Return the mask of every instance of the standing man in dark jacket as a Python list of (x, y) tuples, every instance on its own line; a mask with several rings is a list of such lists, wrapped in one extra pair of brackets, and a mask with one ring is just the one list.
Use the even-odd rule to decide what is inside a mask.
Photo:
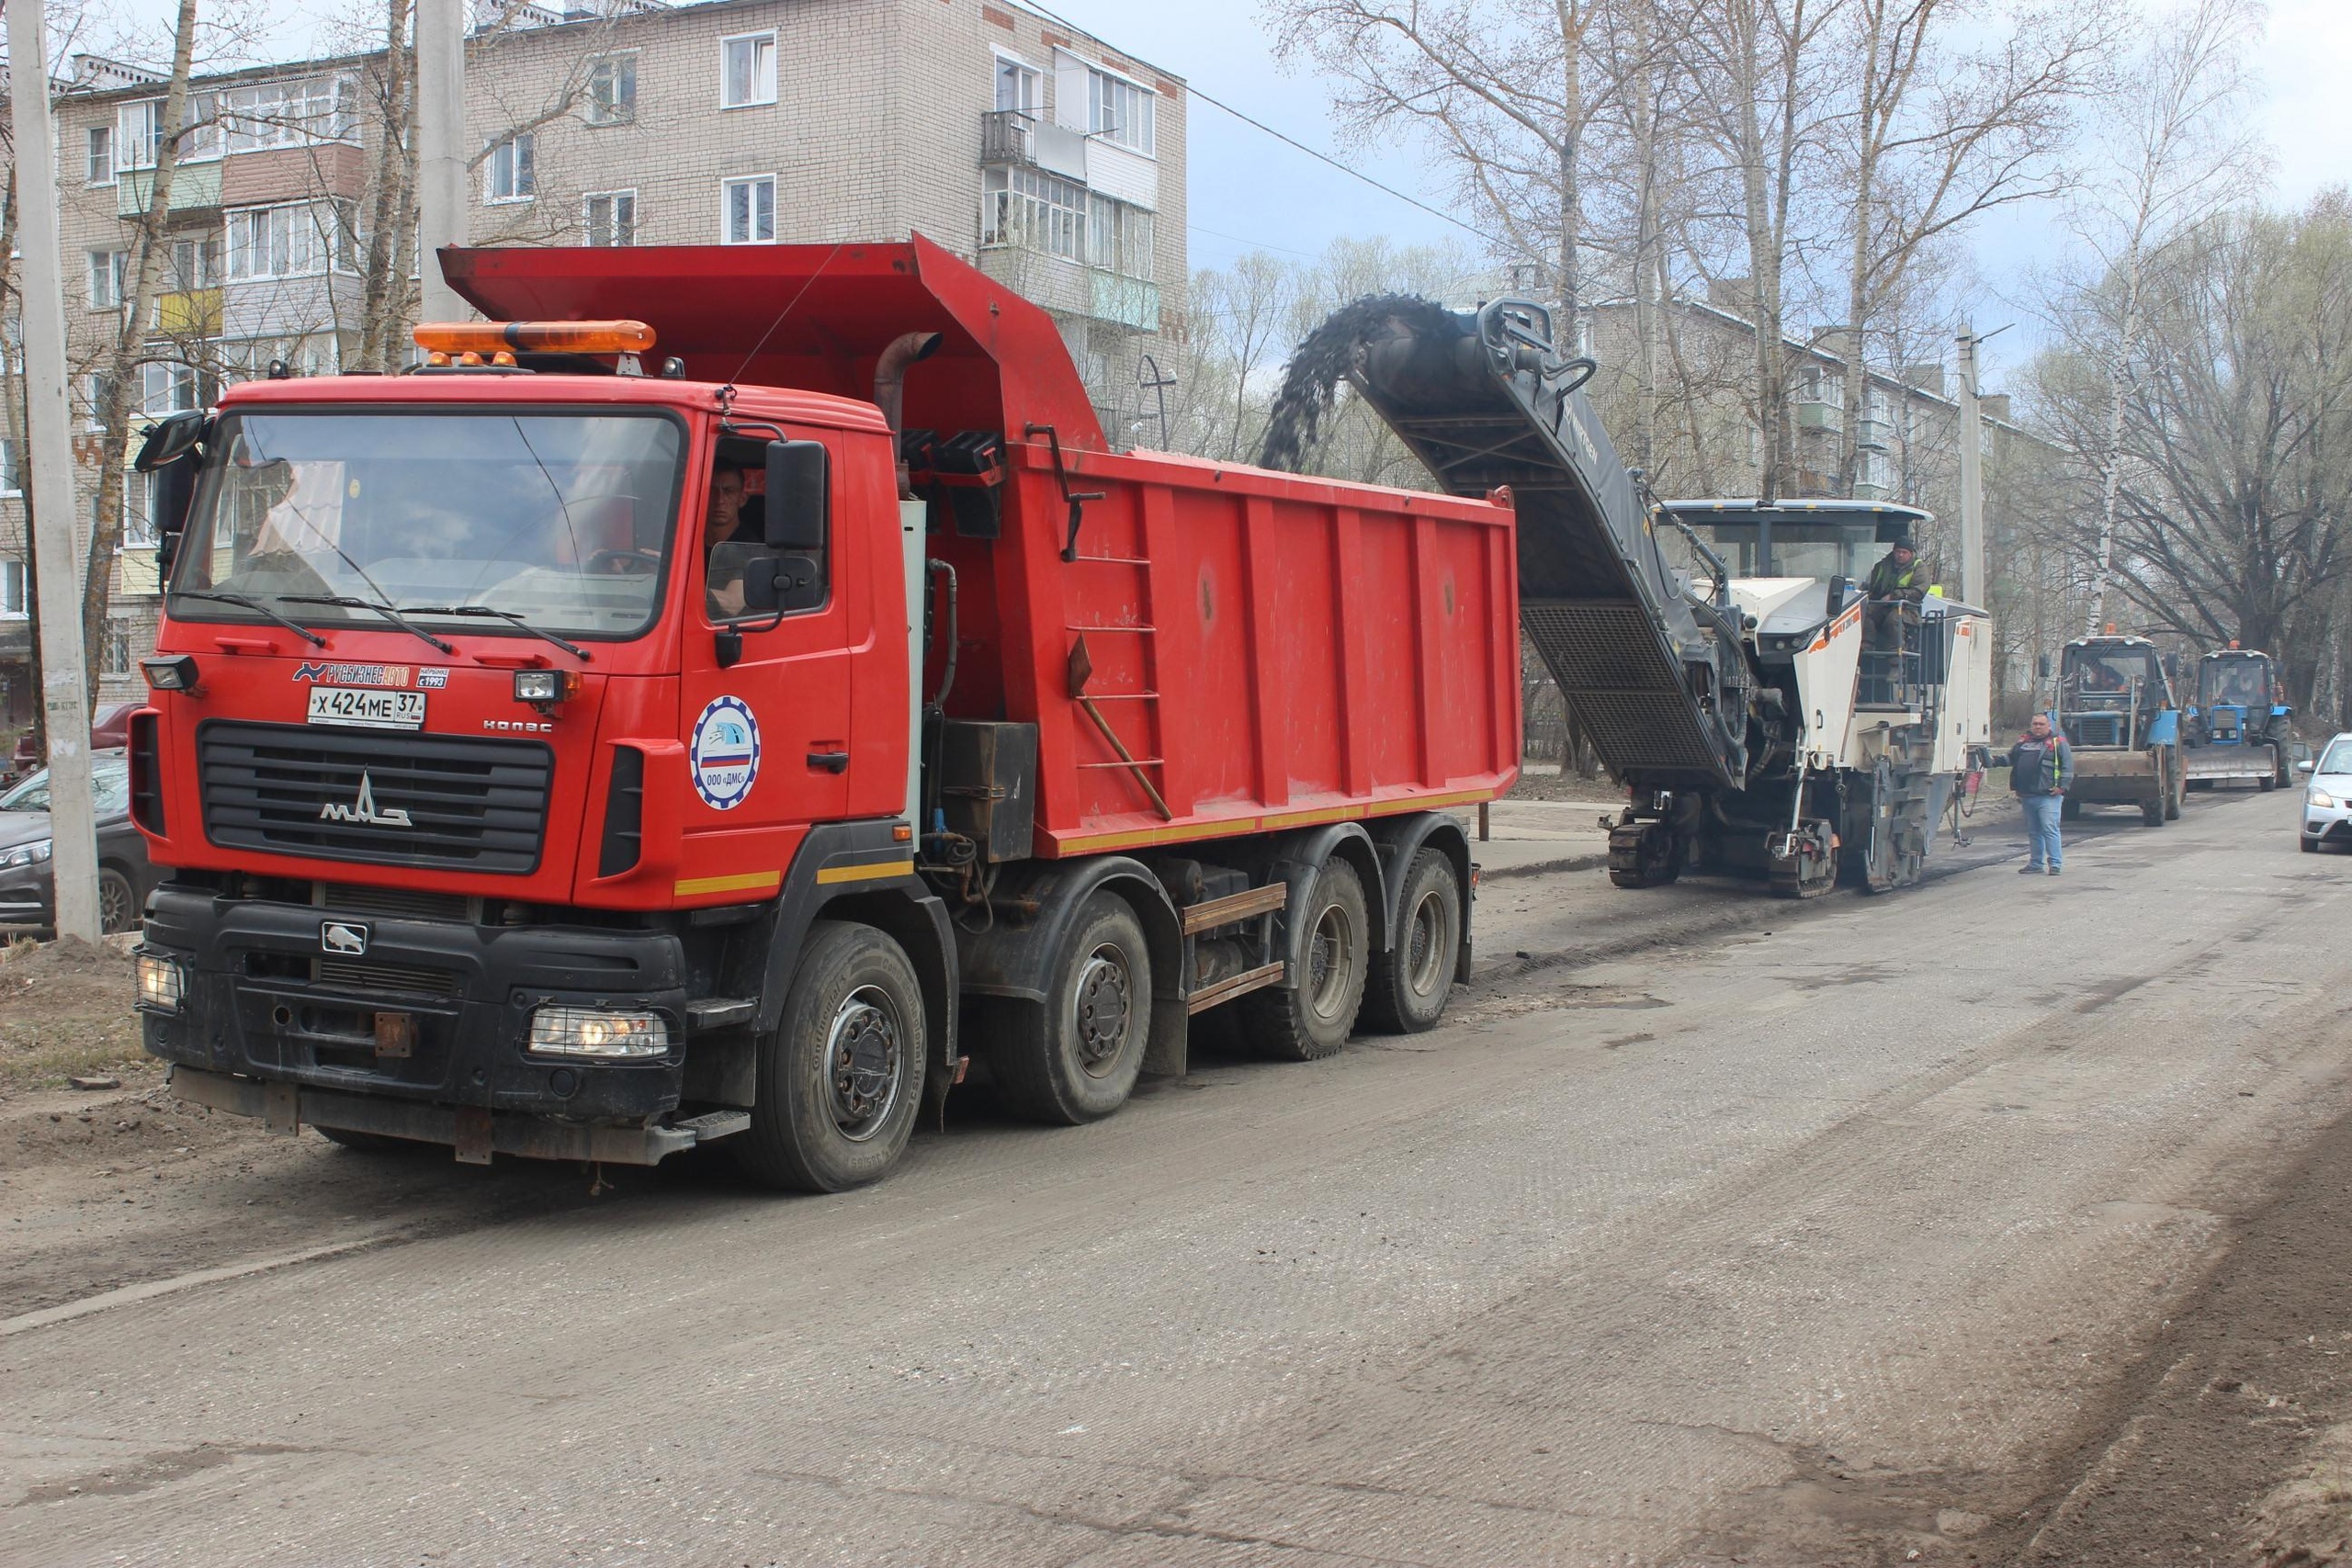
[(2031, 718), (2028, 733), (2008, 752), (2012, 788), (2020, 799), (2029, 830), (2029, 861), (2019, 871), (2024, 874), (2060, 875), (2062, 865), (2061, 818), (2064, 794), (2074, 779), (2074, 758), (2064, 736), (2053, 732), (2048, 715), (2038, 712)]
[(1919, 607), (1926, 594), (1927, 570), (1918, 561), (1912, 543), (1900, 540), (1874, 566), (1866, 581), (1865, 591), (1870, 603), (1867, 643), (1873, 649), (1894, 649), (1904, 643), (1903, 628), (1918, 625)]

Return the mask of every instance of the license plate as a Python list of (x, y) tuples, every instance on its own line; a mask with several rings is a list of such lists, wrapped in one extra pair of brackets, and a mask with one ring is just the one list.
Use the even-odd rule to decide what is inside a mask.
[(307, 722), (311, 724), (391, 729), (420, 729), (424, 720), (426, 701), (424, 694), (417, 692), (314, 686), (309, 690)]

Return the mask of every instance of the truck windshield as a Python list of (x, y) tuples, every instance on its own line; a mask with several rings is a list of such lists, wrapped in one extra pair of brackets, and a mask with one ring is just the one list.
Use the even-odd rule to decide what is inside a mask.
[[(652, 621), (667, 564), (684, 432), (662, 414), (471, 412), (241, 412), (223, 417), (187, 534), (175, 591), (241, 595), (307, 622), (381, 621), (365, 608), (286, 603), (324, 595), (365, 599), (473, 632), (500, 629), (494, 617), (433, 617), (423, 608), (489, 606), (545, 630), (593, 637), (633, 637)], [(238, 606), (183, 596), (172, 611), (186, 618), (243, 618)]]
[(2202, 697), (2207, 705), (2255, 705), (2267, 704), (2267, 671), (2258, 660), (2250, 658), (2207, 661), (2201, 672)]
[(1885, 547), (1877, 546), (1871, 527), (1774, 522), (1770, 536), (1770, 574), (1776, 577), (1826, 580), (1841, 575), (1852, 582), (1865, 580)]

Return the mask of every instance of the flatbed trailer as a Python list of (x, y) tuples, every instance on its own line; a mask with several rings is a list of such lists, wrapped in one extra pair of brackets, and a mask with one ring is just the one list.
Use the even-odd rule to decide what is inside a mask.
[(1474, 866), (1456, 809), (1494, 798), (1515, 779), (1521, 723), (1512, 505), (1110, 449), (1053, 323), (1012, 290), (920, 237), (906, 244), (449, 252), (446, 272), (492, 323), (418, 329), (436, 363), (413, 376), (254, 382), (159, 429), (141, 462), (187, 483), (148, 705), (131, 723), (134, 815), (169, 878), (150, 901), (139, 964), (145, 1040), (187, 1098), (350, 1142), (424, 1140), (481, 1162), (499, 1153), (640, 1163), (714, 1142), (762, 1183), (834, 1190), (887, 1172), (919, 1114), (976, 1066), (1020, 1113), (1065, 1124), (1110, 1114), (1145, 1072), (1183, 1073), (1192, 1016), (1232, 1006), (1245, 1040), (1278, 1059), (1328, 1055), (1357, 1026), (1429, 1028), (1469, 965)]

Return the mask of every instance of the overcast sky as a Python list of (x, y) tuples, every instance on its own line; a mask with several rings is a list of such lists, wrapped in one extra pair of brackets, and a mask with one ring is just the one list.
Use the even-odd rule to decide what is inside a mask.
[[(1385, 235), (1403, 244), (1464, 236), (1460, 229), (1330, 168), (1195, 98), (1190, 117), (1190, 252), (1193, 266), (1219, 267), (1254, 248), (1313, 257), (1335, 237)], [(1046, 8), (1300, 141), (1330, 152), (1387, 184), (1442, 207), (1442, 189), (1411, 147), (1341, 148), (1332, 135), (1327, 86), (1311, 75), (1286, 73), (1276, 64), (1257, 0), (1047, 0)], [(2257, 112), (2276, 158), (2275, 199), (2296, 204), (2328, 185), (2352, 179), (2352, 0), (2270, 0), (2272, 20), (2257, 62), (2267, 90)], [(2017, 315), (2000, 304), (2026, 267), (2057, 243), (2046, 214), (2027, 210), (1982, 227), (1973, 239), (1989, 315)], [(302, 50), (309, 28), (293, 18), (308, 8), (277, 0), (289, 20), (281, 34), (285, 49)], [(128, 0), (134, 12), (169, 23), (166, 0)], [(2000, 348), (2030, 347), (2023, 322)]]

